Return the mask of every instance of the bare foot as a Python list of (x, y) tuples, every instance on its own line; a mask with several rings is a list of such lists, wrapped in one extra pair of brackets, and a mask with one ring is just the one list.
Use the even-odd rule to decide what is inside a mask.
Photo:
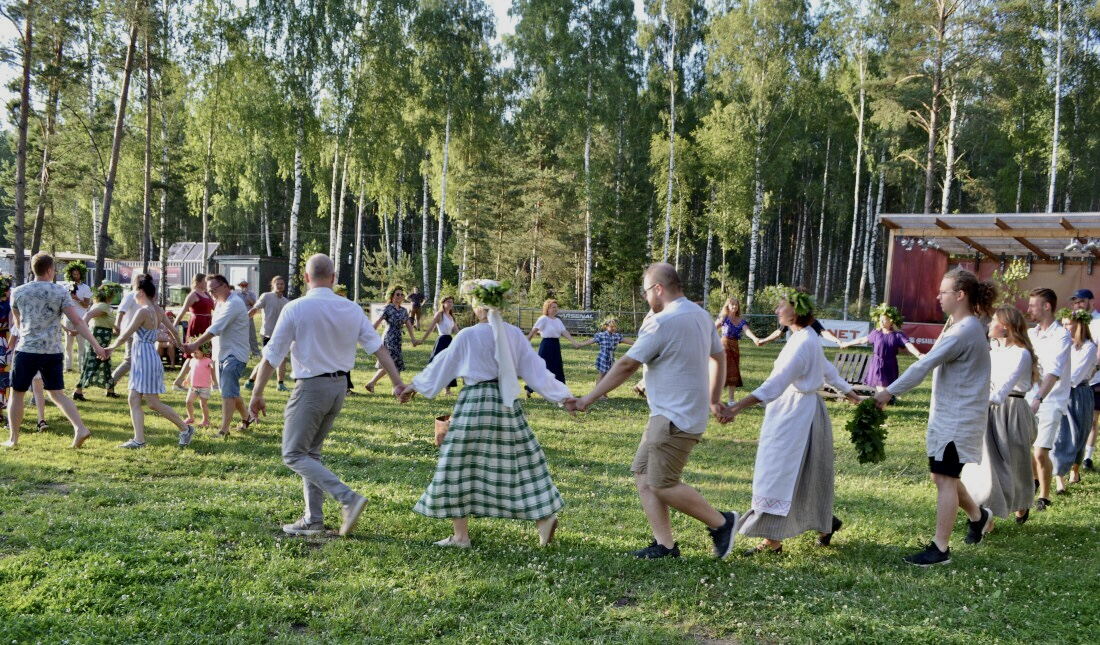
[(72, 448), (80, 448), (91, 435), (91, 433), (86, 427), (81, 430), (77, 430), (75, 434), (74, 439), (71, 445)]

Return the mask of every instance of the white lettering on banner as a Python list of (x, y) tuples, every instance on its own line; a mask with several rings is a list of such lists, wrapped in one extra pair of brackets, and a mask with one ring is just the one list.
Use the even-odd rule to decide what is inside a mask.
[[(868, 335), (870, 330), (870, 323), (865, 321), (823, 320), (819, 321), (825, 329), (831, 333), (842, 342), (848, 342)], [(823, 337), (822, 341), (824, 347), (838, 348), (837, 344)]]

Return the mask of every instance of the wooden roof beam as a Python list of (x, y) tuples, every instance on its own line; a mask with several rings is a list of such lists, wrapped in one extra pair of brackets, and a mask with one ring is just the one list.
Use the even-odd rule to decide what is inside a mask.
[[(1028, 249), (1039, 257), (1045, 260), (1052, 260), (1051, 256), (1038, 247), (1034, 244), (1023, 237), (1014, 236), (1013, 239)], [(995, 218), (994, 221), (995, 225), (1001, 230), (1006, 231), (1011, 231), (1012, 229), (1008, 224), (999, 218)]]
[[(1060, 225), (1066, 230), (1076, 233), (1080, 233), (1079, 229), (1074, 227), (1065, 217), (1061, 217), (1059, 221)], [(1082, 244), (1087, 243), (1089, 240), (1078, 235), (1075, 239)], [(1095, 258), (1100, 258), (1100, 251), (1092, 248), (1091, 253)]]
[[(957, 239), (985, 255), (989, 258), (995, 260), (999, 260), (999, 256), (980, 244), (976, 242), (967, 236), (957, 235), (952, 235)], [(954, 228), (939, 218), (935, 218), (936, 225), (941, 229), (949, 231)]]

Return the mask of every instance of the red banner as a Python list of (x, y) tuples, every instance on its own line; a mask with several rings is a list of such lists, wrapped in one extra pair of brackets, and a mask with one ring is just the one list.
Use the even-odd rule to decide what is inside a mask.
[(921, 352), (926, 353), (931, 350), (931, 348), (942, 332), (943, 328), (943, 324), (919, 323), (903, 323), (902, 330), (918, 348)]

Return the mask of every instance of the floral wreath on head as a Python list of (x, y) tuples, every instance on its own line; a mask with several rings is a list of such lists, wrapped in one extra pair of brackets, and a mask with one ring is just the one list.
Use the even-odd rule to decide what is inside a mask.
[(900, 329), (904, 321), (903, 317), (897, 307), (891, 306), (886, 303), (882, 303), (870, 310), (871, 322), (877, 324), (879, 319), (884, 316), (888, 317), (892, 322), (894, 327)]
[(482, 279), (478, 280), (468, 280), (463, 282), (460, 288), (460, 293), (465, 296), (473, 305), (486, 307), (500, 310), (507, 304), (507, 297), (511, 294), (512, 286), (509, 281), (498, 282), (493, 280)]
[(1057, 311), (1056, 319), (1060, 320), (1069, 319), (1086, 325), (1090, 323), (1092, 319), (1091, 312), (1084, 310), (1073, 310), (1067, 307), (1065, 307)]
[(82, 261), (75, 261), (70, 263), (66, 266), (65, 275), (67, 280), (75, 284), (76, 281), (73, 276), (73, 271), (78, 269), (81, 273), (81, 282), (86, 278), (88, 273), (87, 268)]
[(810, 295), (806, 293), (792, 289), (783, 296), (794, 308), (797, 315), (802, 316), (808, 315), (813, 311), (814, 303)]
[(12, 284), (13, 277), (9, 275), (0, 274), (0, 298), (6, 298), (10, 291)]
[(111, 302), (113, 295), (112, 289), (105, 285), (101, 285), (95, 289), (94, 295), (96, 300), (102, 302)]
[(614, 325), (617, 328), (619, 324), (619, 319), (615, 316), (608, 316), (602, 321), (601, 326), (606, 327)]

